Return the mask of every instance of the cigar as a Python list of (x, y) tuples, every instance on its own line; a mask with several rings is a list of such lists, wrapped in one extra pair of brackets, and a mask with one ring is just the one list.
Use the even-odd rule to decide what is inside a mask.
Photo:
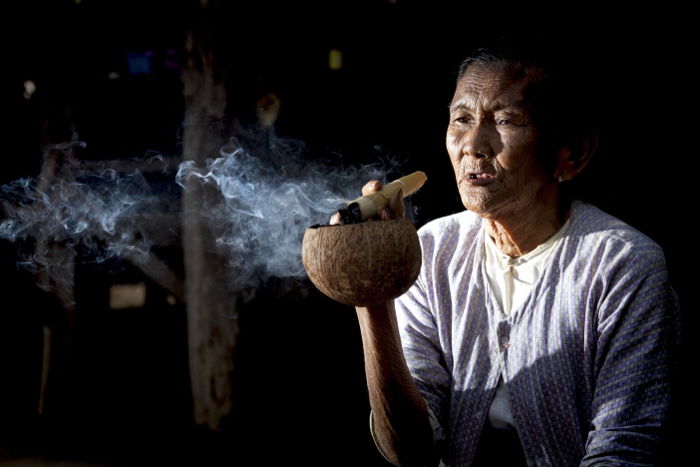
[(338, 215), (340, 220), (340, 224), (349, 224), (361, 222), (376, 216), (384, 210), (388, 205), (391, 198), (400, 190), (402, 190), (402, 196), (406, 197), (412, 194), (420, 188), (428, 178), (423, 171), (418, 171), (398, 179), (387, 184), (379, 191), (361, 197), (349, 203), (338, 211)]

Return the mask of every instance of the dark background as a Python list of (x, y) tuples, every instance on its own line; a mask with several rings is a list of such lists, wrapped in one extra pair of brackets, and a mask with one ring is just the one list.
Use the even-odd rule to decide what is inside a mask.
[[(690, 226), (696, 199), (691, 191), (695, 169), (693, 107), (686, 12), (660, 9), (614, 11), (594, 6), (541, 10), (495, 6), (380, 0), (373, 2), (221, 2), (217, 19), (217, 54), (226, 73), (229, 115), (244, 123), (253, 123), (256, 99), (275, 91), (283, 105), (276, 129), (278, 135), (299, 139), (319, 151), (338, 152), (351, 163), (389, 155), (404, 161), (405, 171), (425, 170), (430, 180), (413, 201), (419, 208), (417, 224), (461, 209), (443, 142), (456, 66), (467, 53), (501, 35), (540, 40), (563, 59), (580, 64), (594, 100), (601, 137), (600, 151), (581, 185), (580, 196), (647, 233), (665, 249), (672, 281), (681, 299), (687, 343), (697, 325), (688, 267), (695, 242)], [(128, 265), (115, 261), (99, 267), (79, 261), (76, 279), (79, 324), (71, 354), (41, 417), (36, 416), (42, 323), (61, 326), (61, 309), (55, 298), (36, 289), (32, 275), (15, 267), (15, 246), (3, 241), (0, 328), (0, 459), (33, 456), (125, 465), (180, 461), (195, 465), (303, 462), (308, 465), (383, 465), (368, 436), (368, 410), (359, 333), (353, 312), (312, 291), (308, 298), (280, 298), (264, 291), (240, 312), (236, 409), (220, 433), (212, 433), (191, 425), (184, 305), (164, 305), (163, 292)], [(189, 2), (61, 1), (27, 1), (4, 9), (2, 158), (1, 183), (39, 173), (43, 121), (65, 122), (67, 112), (87, 146), (80, 158), (109, 159), (154, 153), (177, 154), (184, 105), (178, 67), (183, 64), (184, 32), (197, 16)], [(110, 282), (147, 281), (149, 300), (143, 310), (111, 311), (104, 302)], [(684, 375), (673, 421), (672, 460), (682, 459), (693, 436), (682, 424), (691, 419), (689, 377)], [(128, 54), (151, 54), (152, 70), (145, 74), (130, 74)], [(343, 51), (343, 69), (327, 68), (330, 48)], [(38, 89), (30, 100), (22, 96), (24, 80), (33, 79)], [(684, 374), (691, 373), (690, 343), (684, 344)]]

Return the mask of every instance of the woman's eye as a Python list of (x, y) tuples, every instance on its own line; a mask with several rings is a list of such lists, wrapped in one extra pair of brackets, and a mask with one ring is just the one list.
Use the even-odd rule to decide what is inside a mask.
[(527, 121), (522, 115), (505, 112), (499, 115), (496, 115), (494, 119), (496, 124), (500, 126), (517, 126), (517, 127), (525, 125)]
[(470, 122), (471, 120), (471, 118), (467, 116), (458, 116), (453, 119), (453, 122), (461, 124), (465, 124)]

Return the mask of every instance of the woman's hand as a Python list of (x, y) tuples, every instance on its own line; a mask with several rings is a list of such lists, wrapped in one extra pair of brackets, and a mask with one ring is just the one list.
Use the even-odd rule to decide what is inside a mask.
[[(405, 217), (405, 205), (403, 201), (403, 191), (399, 189), (389, 201), (389, 206), (381, 212), (378, 218), (382, 220), (400, 219)], [(383, 185), (381, 181), (375, 180), (371, 180), (362, 187), (362, 195), (364, 196), (381, 190)], [(330, 225), (335, 225), (340, 224), (340, 213), (335, 213), (330, 220)]]

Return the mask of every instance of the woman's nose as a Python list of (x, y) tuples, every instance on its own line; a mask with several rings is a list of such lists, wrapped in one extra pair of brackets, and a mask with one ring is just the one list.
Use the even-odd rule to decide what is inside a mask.
[(464, 135), (465, 141), (463, 147), (463, 154), (467, 156), (478, 158), (484, 158), (493, 156), (493, 145), (491, 144), (492, 138), (492, 131), (487, 124), (480, 122)]

